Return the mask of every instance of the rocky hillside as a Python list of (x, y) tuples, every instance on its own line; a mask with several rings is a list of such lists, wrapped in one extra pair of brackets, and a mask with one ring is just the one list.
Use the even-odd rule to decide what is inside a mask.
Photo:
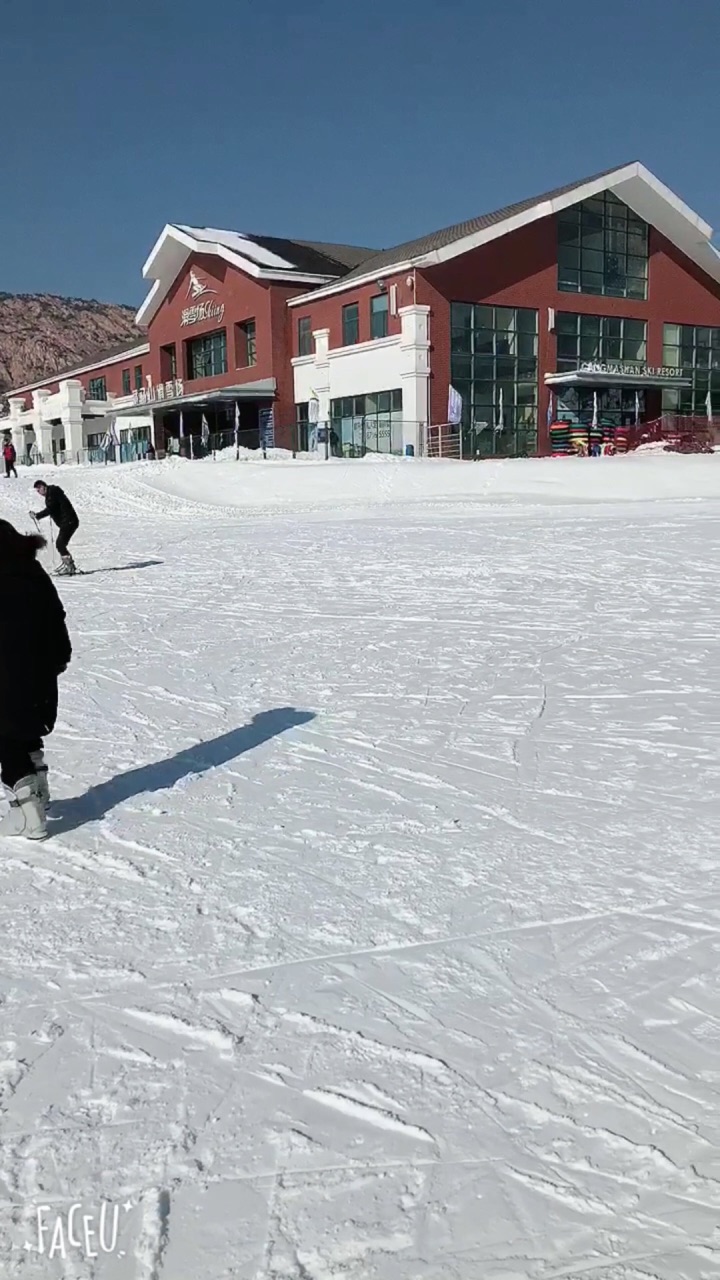
[(12, 295), (0, 292), (0, 396), (8, 389), (49, 375), (128, 342), (141, 341), (143, 336), (134, 324), (134, 310), (124, 306), (50, 295)]

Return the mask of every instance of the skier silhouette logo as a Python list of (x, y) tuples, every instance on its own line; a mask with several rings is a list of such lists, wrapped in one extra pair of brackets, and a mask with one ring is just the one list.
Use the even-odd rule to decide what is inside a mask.
[(207, 294), (213, 294), (217, 292), (206, 285), (192, 269), (189, 274), (189, 281), (187, 293), (188, 297), (192, 296), (194, 301)]

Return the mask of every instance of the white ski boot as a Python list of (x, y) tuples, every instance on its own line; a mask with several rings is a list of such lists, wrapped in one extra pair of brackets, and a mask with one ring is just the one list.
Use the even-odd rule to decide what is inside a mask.
[(0, 821), (0, 837), (21, 836), (31, 840), (38, 841), (46, 839), (48, 834), (44, 807), (41, 803), (37, 775), (31, 775), (19, 780), (12, 790), (7, 789), (10, 800), (10, 808)]
[(46, 813), (48, 809), (51, 801), (48, 777), (48, 767), (45, 761), (44, 753), (41, 749), (31, 753), (31, 759), (35, 768), (38, 787), (38, 796)]
[(69, 555), (62, 557), (60, 565), (56, 571), (56, 576), (71, 576), (75, 575), (77, 571), (76, 566), (72, 557)]

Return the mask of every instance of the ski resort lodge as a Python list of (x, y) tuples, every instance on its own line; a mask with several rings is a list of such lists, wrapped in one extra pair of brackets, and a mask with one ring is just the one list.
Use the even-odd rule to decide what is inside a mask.
[(605, 425), (610, 432), (666, 414), (708, 416), (720, 411), (720, 255), (711, 243), (712, 229), (643, 166), (633, 163), (384, 250), (167, 224), (142, 269), (149, 290), (136, 318), (147, 339), (8, 393), (9, 414), (0, 425), (11, 432), (19, 456), (75, 460), (99, 455), (110, 440), (123, 458), (142, 454), (151, 440), (158, 452), (216, 447), (236, 441), (250, 448), (274, 445), (304, 451), (319, 439), (332, 441), (332, 452), (352, 457), (371, 451), (402, 453), (430, 451), (433, 442), (466, 457), (548, 453), (552, 423)]

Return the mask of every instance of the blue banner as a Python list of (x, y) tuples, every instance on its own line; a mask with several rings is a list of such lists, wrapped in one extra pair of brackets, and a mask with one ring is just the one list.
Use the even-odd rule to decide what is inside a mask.
[(264, 449), (273, 448), (275, 443), (274, 426), (274, 410), (272, 408), (260, 410), (259, 421), (260, 447)]

